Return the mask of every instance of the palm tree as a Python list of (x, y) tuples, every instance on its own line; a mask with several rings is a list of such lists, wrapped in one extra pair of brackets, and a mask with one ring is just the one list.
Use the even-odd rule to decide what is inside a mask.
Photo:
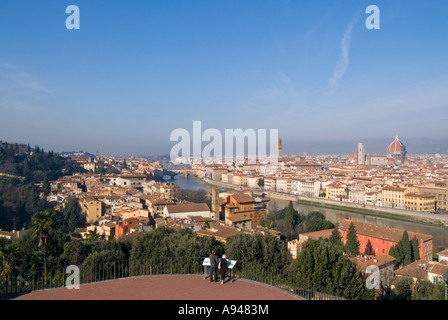
[(13, 243), (11, 243), (0, 249), (0, 275), (8, 279), (12, 277), (15, 268), (16, 262), (16, 256), (18, 249), (17, 244)]
[(33, 216), (32, 220), (34, 224), (32, 228), (34, 236), (39, 237), (39, 247), (43, 247), (44, 261), (44, 284), (48, 283), (47, 282), (47, 268), (46, 261), (47, 245), (50, 238), (50, 230), (57, 227), (56, 218), (56, 211), (52, 209), (50, 209), (40, 212)]

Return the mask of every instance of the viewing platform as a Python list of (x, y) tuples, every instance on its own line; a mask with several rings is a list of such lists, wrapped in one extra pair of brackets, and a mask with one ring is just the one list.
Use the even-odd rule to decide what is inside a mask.
[(212, 283), (201, 275), (155, 275), (153, 276), (140, 276), (85, 284), (81, 284), (80, 289), (72, 289), (62, 288), (42, 290), (24, 294), (16, 298), (18, 300), (302, 300), (297, 296), (275, 287), (265, 284), (249, 280), (239, 279), (233, 282), (228, 279), (222, 285), (220, 281)]

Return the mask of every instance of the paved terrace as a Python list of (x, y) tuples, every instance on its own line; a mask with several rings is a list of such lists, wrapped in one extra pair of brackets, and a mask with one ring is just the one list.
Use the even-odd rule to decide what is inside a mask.
[(79, 290), (69, 290), (65, 288), (37, 291), (22, 295), (16, 299), (23, 300), (299, 300), (299, 298), (280, 289), (261, 283), (242, 279), (238, 279), (232, 282), (228, 279), (223, 285), (220, 282), (212, 283), (207, 279), (200, 275), (159, 275), (155, 276), (146, 276), (120, 279), (81, 285)]

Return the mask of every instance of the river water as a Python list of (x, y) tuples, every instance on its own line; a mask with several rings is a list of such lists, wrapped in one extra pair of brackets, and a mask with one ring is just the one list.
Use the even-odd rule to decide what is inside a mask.
[[(325, 214), (327, 220), (336, 223), (344, 219), (349, 219), (360, 222), (410, 231), (418, 233), (428, 234), (433, 236), (433, 247), (435, 252), (439, 252), (448, 247), (448, 228), (445, 227), (400, 220), (365, 215), (361, 213), (356, 213), (348, 212), (343, 210), (317, 207), (317, 206), (294, 203), (294, 208), (298, 211), (305, 214), (315, 211), (319, 211)], [(204, 189), (208, 192), (211, 193), (213, 186), (204, 183), (198, 179), (192, 178), (185, 179), (184, 176), (176, 176), (174, 182), (182, 188), (192, 190)], [(269, 210), (279, 210), (289, 205), (289, 201), (276, 199), (272, 199), (269, 203)]]

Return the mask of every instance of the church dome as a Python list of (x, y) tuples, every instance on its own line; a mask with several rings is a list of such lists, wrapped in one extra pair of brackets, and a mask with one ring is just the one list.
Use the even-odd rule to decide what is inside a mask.
[(389, 146), (387, 150), (387, 151), (388, 154), (392, 154), (397, 152), (401, 152), (402, 151), (404, 146), (403, 145), (399, 139), (397, 134), (395, 138), (395, 139)]
[(395, 139), (389, 146), (387, 150), (387, 154), (391, 155), (394, 154), (405, 152), (405, 148), (401, 141), (399, 139), (397, 134), (395, 138)]
[(396, 163), (404, 163), (407, 152), (405, 147), (401, 141), (399, 140), (398, 135), (396, 135), (395, 140), (388, 146), (387, 151), (387, 157), (392, 160)]

